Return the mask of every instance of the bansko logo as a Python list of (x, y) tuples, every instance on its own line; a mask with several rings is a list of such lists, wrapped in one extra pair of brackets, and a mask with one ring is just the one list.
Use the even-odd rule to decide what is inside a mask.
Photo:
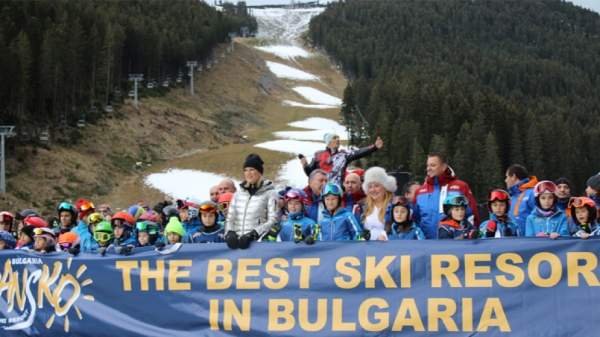
[(84, 279), (83, 275), (88, 268), (83, 264), (78, 267), (74, 275), (71, 269), (72, 257), (67, 258), (65, 266), (63, 261), (55, 261), (51, 266), (44, 264), (41, 258), (33, 257), (8, 258), (0, 275), (0, 302), (6, 300), (6, 309), (0, 311), (4, 313), (4, 317), (0, 317), (0, 326), (5, 330), (19, 330), (31, 327), (33, 323), (38, 309), (44, 308), (44, 302), (48, 303), (53, 309), (52, 313), (45, 323), (46, 328), (50, 329), (57, 317), (62, 318), (65, 332), (69, 332), (70, 324), (68, 313), (73, 309), (78, 319), (83, 320), (82, 314), (76, 303), (80, 297), (89, 301), (94, 301), (94, 296), (82, 294), (82, 288), (94, 283), (91, 278)]

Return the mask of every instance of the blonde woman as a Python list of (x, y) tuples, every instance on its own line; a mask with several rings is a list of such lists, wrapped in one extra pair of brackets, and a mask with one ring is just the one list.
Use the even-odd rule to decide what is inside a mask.
[(365, 211), (362, 217), (362, 222), (365, 229), (370, 231), (371, 236), (371, 240), (388, 240), (385, 228), (386, 218), (389, 217), (388, 211), (392, 202), (393, 196), (397, 188), (396, 179), (392, 176), (388, 175), (384, 169), (380, 167), (371, 167), (366, 172), (362, 188), (366, 192), (365, 207)]

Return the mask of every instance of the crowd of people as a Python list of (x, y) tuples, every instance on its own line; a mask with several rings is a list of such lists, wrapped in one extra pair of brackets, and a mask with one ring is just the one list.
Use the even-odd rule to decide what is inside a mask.
[(380, 138), (371, 146), (353, 151), (340, 149), (339, 137), (334, 134), (325, 134), (326, 149), (316, 153), (310, 163), (300, 154), (300, 162), (307, 176), (307, 186), (279, 187), (264, 177), (264, 163), (259, 155), (249, 154), (243, 164), (243, 181), (238, 185), (228, 178), (209, 189), (210, 199), (205, 201), (192, 199), (163, 201), (151, 207), (142, 202), (114, 212), (109, 204), (95, 205), (91, 200), (79, 199), (73, 203), (65, 201), (58, 204), (55, 215), (46, 219), (32, 208), (13, 213), (6, 211), (0, 213), (0, 249), (24, 249), (44, 253), (63, 251), (76, 255), (80, 252), (129, 254), (139, 247), (153, 247), (159, 250), (173, 244), (224, 243), (231, 249), (247, 249), (254, 241), (269, 242), (290, 241), (312, 245), (319, 241), (376, 240), (481, 239), (525, 236), (554, 239), (561, 237), (589, 238), (600, 235), (596, 220), (600, 206), (600, 173), (588, 178), (584, 196), (573, 196), (571, 183), (566, 178), (539, 181), (521, 165), (511, 165), (505, 172), (506, 189), (492, 187), (486, 199), (488, 218), (482, 221), (477, 203), (467, 183), (458, 178), (443, 154), (433, 152), (427, 156), (425, 181), (421, 183), (414, 181), (407, 183), (399, 194), (396, 179), (380, 167), (348, 168), (352, 161), (368, 155), (384, 146)]

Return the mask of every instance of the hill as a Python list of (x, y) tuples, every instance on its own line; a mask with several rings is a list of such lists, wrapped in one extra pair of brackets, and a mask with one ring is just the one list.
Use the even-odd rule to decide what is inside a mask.
[(423, 154), (432, 151), (445, 151), (459, 175), (470, 182), (475, 193), (481, 198), (491, 186), (502, 185), (503, 170), (512, 163), (522, 163), (541, 178), (555, 179), (561, 176), (569, 177), (581, 190), (587, 177), (598, 171), (600, 160), (594, 154), (600, 145), (600, 97), (597, 93), (600, 77), (600, 15), (563, 1), (357, 1), (350, 0), (332, 4), (320, 15), (311, 21), (309, 35), (315, 45), (323, 48), (338, 61), (351, 81), (345, 91), (343, 115), (352, 133), (353, 142), (359, 144), (365, 131), (379, 134), (387, 140), (387, 145), (374, 161), (390, 168), (402, 168), (423, 176)]

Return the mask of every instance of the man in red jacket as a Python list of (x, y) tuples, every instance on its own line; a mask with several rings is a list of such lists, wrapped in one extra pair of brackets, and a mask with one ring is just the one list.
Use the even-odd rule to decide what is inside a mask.
[(463, 181), (458, 179), (448, 164), (445, 155), (438, 153), (433, 153), (428, 155), (427, 162), (427, 176), (425, 181), (421, 188), (416, 192), (414, 202), (414, 219), (419, 224), (427, 239), (437, 239), (437, 227), (443, 215), (443, 202), (448, 194), (461, 194), (465, 196), (469, 203), (468, 213), (474, 216), (473, 222), (476, 227), (480, 224), (477, 203), (468, 184)]

